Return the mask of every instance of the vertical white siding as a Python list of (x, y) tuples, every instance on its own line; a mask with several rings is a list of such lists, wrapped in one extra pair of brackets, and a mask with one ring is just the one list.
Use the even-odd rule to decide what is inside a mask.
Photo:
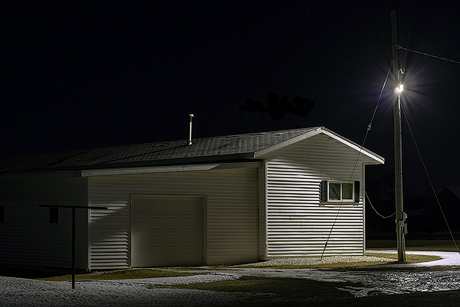
[[(0, 181), (1, 205), (5, 206), (5, 223), (0, 224), (0, 263), (56, 267), (71, 267), (71, 209), (60, 209), (58, 224), (49, 224), (49, 208), (39, 206), (40, 204), (79, 205), (86, 205), (86, 178), (59, 178), (49, 179)], [(87, 226), (88, 212), (84, 210), (77, 210), (76, 214), (77, 244), (76, 267), (83, 269), (87, 269)]]
[[(267, 241), (269, 258), (305, 256), (320, 256), (329, 237), (324, 256), (341, 254), (354, 255), (362, 255), (364, 248), (364, 219), (362, 190), (364, 185), (362, 176), (363, 172), (363, 163), (371, 163), (369, 159), (362, 155), (357, 162), (358, 156), (357, 152), (324, 135), (319, 135), (266, 155), (267, 175)], [(361, 181), (360, 201), (356, 204), (320, 203), (320, 184), (322, 180), (330, 180), (346, 182), (350, 181)]]
[(257, 188), (257, 168), (240, 169), (163, 173), (108, 176), (93, 177), (89, 178), (89, 193), (91, 205), (109, 206), (109, 211), (91, 212), (90, 236), (91, 252), (91, 269), (130, 267), (130, 211), (129, 207), (131, 195), (173, 195), (206, 196), (207, 201), (205, 214), (206, 224), (205, 256), (207, 264), (238, 263), (249, 261), (256, 261), (258, 257), (258, 211)]

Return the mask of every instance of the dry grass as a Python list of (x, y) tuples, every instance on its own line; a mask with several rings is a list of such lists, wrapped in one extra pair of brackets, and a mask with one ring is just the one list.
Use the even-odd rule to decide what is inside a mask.
[[(171, 288), (192, 289), (231, 292), (249, 292), (255, 295), (245, 301), (245, 306), (304, 306), (308, 305), (335, 306), (372, 306), (376, 307), (385, 306), (432, 306), (436, 307), (457, 306), (460, 299), (460, 291), (446, 291), (430, 293), (417, 293), (398, 295), (384, 295), (356, 298), (346, 291), (337, 290), (339, 288), (359, 286), (359, 284), (347, 283), (334, 283), (292, 278), (265, 278), (249, 276), (234, 280), (206, 283), (167, 286)], [(163, 277), (186, 276), (195, 275), (182, 270), (220, 270), (231, 269), (227, 266), (215, 266), (211, 267), (184, 267), (145, 269), (137, 269), (110, 271), (95, 272), (88, 274), (77, 274), (77, 280), (100, 279), (104, 280), (115, 279), (152, 278)], [(397, 259), (397, 253), (369, 253), (370, 256), (394, 259), (394, 261), (345, 263), (315, 265), (302, 267), (307, 268), (346, 270), (362, 270), (366, 265), (368, 270), (395, 270), (395, 268), (386, 268), (382, 265), (378, 268), (371, 268), (377, 264), (395, 263)], [(71, 280), (71, 275), (48, 271), (8, 267), (0, 266), (0, 275), (33, 278), (44, 280)], [(407, 250), (456, 251), (455, 248), (443, 242), (423, 241), (417, 246), (410, 244)], [(406, 254), (407, 260), (411, 263), (438, 260), (437, 256), (416, 255)], [(412, 271), (427, 270), (431, 271), (448, 270), (460, 270), (460, 267), (441, 267), (400, 268), (399, 270)], [(389, 249), (392, 242), (379, 242), (379, 246), (367, 246), (373, 249)], [(303, 266), (279, 266), (270, 268), (290, 269), (297, 269)], [(151, 286), (151, 288), (166, 287), (164, 286)], [(436, 243), (431, 245), (427, 243)]]
[[(97, 271), (86, 274), (76, 274), (76, 280), (106, 280), (129, 279), (151, 278), (170, 277), (189, 276), (196, 275), (196, 273), (189, 273), (183, 271), (216, 270), (230, 270), (233, 266), (206, 266), (204, 267), (179, 267), (161, 268), (135, 269), (104, 271)], [(71, 274), (62, 273), (62, 271), (49, 271), (37, 270), (9, 267), (0, 267), (0, 275), (5, 276), (10, 276), (52, 281), (68, 281), (72, 279)], [(304, 268), (323, 269), (347, 269), (396, 263), (393, 261), (382, 260), (381, 262), (353, 262), (327, 263), (311, 265), (281, 265), (266, 267), (262, 267), (265, 269), (300, 269)], [(414, 255), (406, 254), (407, 262), (412, 263), (440, 260), (440, 256)], [(373, 253), (366, 255), (377, 257), (397, 259), (397, 254), (381, 253)], [(262, 268), (257, 266), (247, 266), (244, 268)]]
[[(455, 245), (452, 240), (406, 240), (406, 251), (433, 251), (452, 252), (456, 252), (458, 251)], [(386, 250), (390, 249), (395, 250), (397, 245), (396, 244), (396, 240), (368, 240), (366, 243), (367, 249), (378, 250)]]
[[(227, 270), (233, 268), (230, 266), (208, 266), (204, 267), (176, 267), (168, 268), (136, 269), (96, 272), (88, 274), (76, 274), (76, 280), (103, 280), (126, 279), (169, 277), (196, 275), (182, 271), (209, 270)], [(0, 266), (0, 276), (7, 276), (56, 281), (65, 281), (72, 280), (68, 270), (64, 271), (40, 270), (28, 268), (4, 266)], [(374, 253), (366, 255), (394, 259), (395, 261), (382, 260), (381, 262), (351, 262), (327, 264), (305, 265), (288, 265), (264, 267), (274, 269), (298, 269), (302, 268), (333, 269), (342, 269), (362, 267), (396, 263), (397, 257), (396, 251), (394, 254), (384, 253)], [(406, 242), (407, 250), (448, 251), (456, 251), (455, 246), (452, 245), (452, 241), (446, 240), (434, 240), (430, 241), (426, 240), (414, 240)], [(378, 241), (367, 241), (368, 248), (373, 249), (392, 249), (395, 242), (391, 240), (380, 240)], [(412, 263), (431, 261), (441, 259), (437, 256), (417, 255), (406, 254), (407, 262)]]
[[(406, 252), (406, 263), (420, 263), (441, 260), (442, 258), (438, 256), (425, 255), (411, 254), (407, 254)], [(367, 256), (380, 257), (393, 259), (397, 260), (398, 259), (398, 255), (395, 251), (395, 253), (366, 253)], [(389, 263), (393, 263), (395, 262), (391, 262)]]
[[(397, 253), (366, 253), (366, 256), (381, 257), (383, 261), (372, 261), (350, 262), (326, 263), (321, 263), (309, 265), (277, 265), (262, 267), (254, 265), (245, 265), (244, 268), (253, 268), (276, 269), (299, 269), (306, 268), (321, 269), (325, 268), (332, 269), (339, 269), (352, 268), (372, 266), (390, 264), (398, 263), (397, 259), (398, 259)], [(423, 255), (418, 255), (406, 254), (406, 263), (419, 263), (433, 261), (443, 259), (439, 256)], [(393, 259), (396, 261), (389, 261), (386, 259)], [(227, 269), (232, 267), (220, 267)], [(209, 267), (210, 269), (214, 269), (213, 267)]]
[[(131, 279), (152, 278), (169, 277), (192, 276), (197, 274), (182, 272), (174, 271), (158, 269), (126, 269), (128, 270), (107, 271), (99, 272), (95, 272), (87, 274), (80, 274), (76, 275), (75, 280), (112, 280)], [(72, 276), (70, 273), (65, 275), (61, 275), (43, 278), (37, 278), (35, 279), (50, 281), (67, 281), (71, 280)]]

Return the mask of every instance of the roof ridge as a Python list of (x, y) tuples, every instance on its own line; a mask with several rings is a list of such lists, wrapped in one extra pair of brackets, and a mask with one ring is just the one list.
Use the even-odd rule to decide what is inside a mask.
[[(78, 149), (67, 150), (48, 152), (19, 155), (1, 161), (8, 161), (6, 160), (22, 157), (34, 156), (56, 154), (60, 153), (60, 154), (76, 152), (80, 152), (84, 153), (95, 150), (114, 148), (120, 148), (124, 147), (139, 146), (170, 143), (178, 142), (182, 141), (187, 142), (187, 139), (175, 139), (177, 140), (162, 141), (142, 143), (125, 144), (121, 145), (115, 145), (99, 147), (84, 148)], [(235, 134), (215, 136), (196, 138), (192, 139), (195, 141), (207, 139), (239, 136), (252, 135), (261, 135), (273, 133), (277, 133), (298, 130), (311, 130), (316, 129), (322, 126), (316, 126), (314, 127), (298, 128), (290, 129), (276, 130), (256, 132), (252, 132), (239, 134)]]
[[(156, 142), (74, 150), (70, 151), (37, 154), (14, 157), (0, 162), (0, 172), (14, 172), (42, 170), (84, 169), (90, 167), (131, 167), (141, 165), (156, 165), (168, 163), (191, 163), (222, 160), (228, 161), (240, 159), (252, 159), (264, 152), (269, 152), (293, 143), (322, 131), (326, 132), (331, 131), (323, 126), (313, 127), (255, 132), (199, 138), (195, 139), (192, 145), (187, 145), (187, 139), (171, 141)], [(337, 137), (342, 138), (348, 142), (354, 143), (337, 134)]]

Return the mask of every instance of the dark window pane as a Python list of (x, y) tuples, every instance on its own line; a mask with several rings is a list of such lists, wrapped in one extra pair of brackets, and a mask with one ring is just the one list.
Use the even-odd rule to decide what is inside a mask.
[(329, 186), (329, 200), (340, 200), (340, 183), (330, 183)]
[(348, 200), (353, 199), (353, 184), (351, 183), (343, 183), (342, 186), (342, 199), (344, 200)]

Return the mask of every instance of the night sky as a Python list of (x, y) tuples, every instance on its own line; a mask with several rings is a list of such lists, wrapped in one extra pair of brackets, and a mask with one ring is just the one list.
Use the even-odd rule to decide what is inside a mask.
[[(203, 137), (315, 126), (324, 126), (361, 145), (391, 63), (391, 10), (397, 10), (399, 45), (429, 54), (460, 61), (460, 22), (457, 1), (169, 1), (12, 1), (0, 4), (1, 24), (1, 99), (3, 108), (0, 117), (1, 160), (17, 155), (183, 139), (187, 138), (189, 113), (195, 113), (193, 137)], [(447, 185), (460, 185), (458, 177), (460, 149), (458, 145), (459, 129), (460, 64), (450, 62), (400, 50), (401, 67), (406, 69), (403, 105), (437, 191)], [(391, 174), (393, 161), (393, 142), (392, 83), (389, 79), (364, 146), (385, 157), (388, 164), (376, 169), (383, 174)], [(430, 188), (403, 117), (403, 168), (407, 193), (423, 193)], [(268, 113), (268, 96), (285, 102), (286, 110)]]

